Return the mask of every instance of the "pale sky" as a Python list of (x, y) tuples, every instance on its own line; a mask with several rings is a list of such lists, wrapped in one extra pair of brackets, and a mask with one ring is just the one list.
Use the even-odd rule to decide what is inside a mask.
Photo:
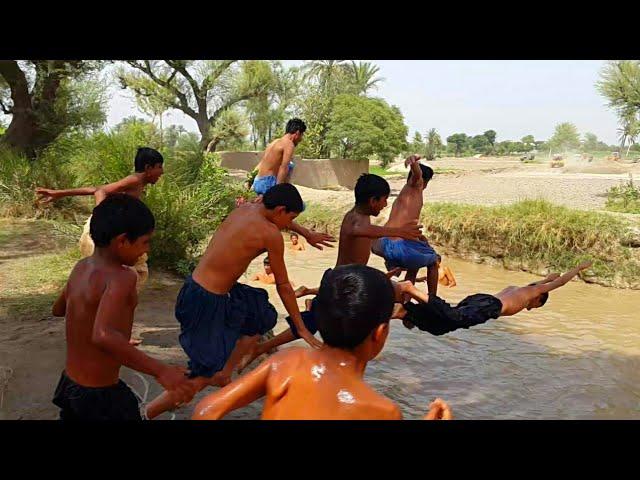
[[(369, 60), (380, 67), (379, 75), (385, 79), (377, 90), (372, 90), (369, 95), (381, 97), (400, 108), (408, 125), (411, 138), (416, 130), (423, 134), (432, 127), (436, 128), (444, 139), (453, 133), (480, 134), (489, 128), (498, 132), (498, 141), (519, 139), (531, 133), (537, 140), (549, 139), (557, 123), (573, 122), (581, 134), (592, 132), (609, 145), (617, 143), (617, 122), (615, 114), (606, 107), (606, 102), (597, 92), (594, 85), (604, 61), (553, 60), (549, 61), (466, 60), (446, 61)], [(114, 88), (108, 115), (108, 125), (113, 126), (123, 118), (132, 115), (140, 115), (129, 92)], [(164, 119), (164, 125), (179, 124), (191, 131), (197, 132), (195, 122), (178, 111), (170, 111)], [(284, 65), (298, 65), (303, 62), (288, 60)]]

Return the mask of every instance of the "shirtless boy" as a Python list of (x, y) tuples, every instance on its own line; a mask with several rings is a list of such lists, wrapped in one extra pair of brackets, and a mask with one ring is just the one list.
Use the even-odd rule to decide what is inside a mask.
[(299, 237), (297, 233), (292, 233), (290, 236), (291, 243), (289, 246), (290, 249), (294, 251), (306, 251), (305, 247), (303, 243), (299, 241)]
[[(436, 263), (440, 260), (439, 256), (429, 244), (424, 236), (418, 239), (404, 239), (392, 236), (386, 236), (375, 241), (372, 247), (373, 253), (383, 257), (389, 270), (398, 267), (407, 270), (405, 280), (415, 282), (418, 270), (423, 267), (427, 267), (427, 286), (429, 294), (436, 294), (438, 283), (438, 270)], [(386, 227), (395, 227), (403, 225), (412, 220), (417, 222), (423, 206), (423, 192), (433, 175), (433, 170), (429, 167), (419, 163), (420, 156), (412, 155), (406, 159), (405, 164), (410, 166), (410, 171), (405, 185), (402, 189), (394, 203)]]
[(502, 316), (509, 316), (514, 315), (525, 309), (529, 310), (541, 307), (548, 301), (549, 292), (564, 285), (584, 270), (591, 266), (593, 262), (584, 262), (563, 275), (551, 274), (542, 280), (523, 287), (509, 286), (495, 295), (483, 294), (476, 294), (466, 297), (454, 307), (435, 295), (426, 295), (409, 282), (402, 282), (394, 285), (397, 302), (403, 302), (403, 296), (407, 295), (421, 303), (416, 304), (409, 302), (399, 305), (394, 309), (393, 318), (402, 319), (404, 324), (409, 328), (417, 327), (434, 335), (442, 335), (460, 328), (468, 328)]
[[(96, 207), (108, 196), (117, 193), (124, 193), (136, 198), (140, 198), (146, 186), (155, 184), (163, 174), (163, 157), (157, 150), (146, 147), (140, 147), (137, 152), (134, 162), (135, 173), (116, 182), (98, 187), (86, 187), (64, 190), (54, 190), (37, 187), (36, 192), (40, 197), (41, 203), (49, 203), (63, 197), (72, 196), (94, 195)], [(85, 223), (79, 243), (81, 253), (84, 258), (92, 255), (94, 248), (94, 243), (89, 233), (91, 215)], [(137, 289), (139, 289), (146, 281), (148, 277), (147, 255), (145, 253), (137, 260), (132, 268), (138, 275)]]
[[(315, 348), (323, 345), (304, 326), (284, 261), (284, 243), (281, 230), (287, 228), (303, 209), (303, 202), (296, 188), (290, 184), (281, 184), (272, 188), (264, 195), (263, 202), (246, 204), (232, 211), (215, 233), (193, 274), (186, 279), (177, 299), (175, 314), (181, 326), (180, 343), (190, 360), (189, 365), (193, 383), (198, 391), (209, 385), (221, 386), (227, 384), (235, 367), (247, 352), (252, 350), (259, 338), (275, 326), (278, 313), (269, 302), (267, 292), (263, 289), (251, 287), (237, 282), (254, 258), (267, 251), (280, 298), (301, 337)], [(150, 419), (178, 405), (178, 401), (166, 392), (147, 405), (147, 415)]]
[(55, 392), (53, 403), (60, 408), (60, 420), (141, 420), (137, 398), (118, 376), (122, 365), (152, 376), (179, 401), (189, 401), (196, 392), (189, 384), (185, 369), (167, 365), (148, 356), (130, 343), (134, 312), (137, 304), (136, 275), (125, 265), (133, 265), (138, 257), (149, 251), (149, 243), (154, 227), (154, 216), (141, 201), (129, 195), (120, 194), (109, 197), (94, 208), (89, 230), (96, 246), (92, 255), (79, 261), (74, 268), (62, 293), (52, 308), (53, 316), (66, 317), (66, 337), (67, 347), (65, 367)]
[[(402, 418), (401, 411), (395, 403), (373, 390), (363, 379), (367, 363), (378, 355), (383, 348), (389, 331), (389, 318), (393, 309), (394, 293), (391, 283), (382, 272), (363, 265), (346, 265), (327, 271), (323, 277), (317, 298), (318, 326), (326, 346), (320, 349), (291, 348), (273, 355), (254, 370), (200, 401), (192, 418), (199, 420), (211, 420), (223, 418), (229, 412), (241, 408), (266, 395), (262, 419), (277, 420), (398, 420)], [(451, 412), (447, 404), (439, 399), (432, 403), (430, 412), (425, 418), (451, 419)]]
[[(381, 177), (373, 174), (362, 174), (355, 185), (355, 206), (345, 214), (340, 230), (340, 241), (336, 266), (351, 264), (357, 264), (366, 265), (370, 256), (373, 239), (387, 236), (391, 236), (409, 239), (417, 239), (421, 234), (420, 227), (415, 220), (408, 220), (404, 224), (391, 227), (371, 225), (370, 216), (378, 216), (387, 205), (387, 200), (390, 193), (389, 183)], [(255, 359), (277, 347), (295, 340), (299, 337), (296, 325), (288, 318), (286, 318), (291, 328), (284, 331), (267, 341), (256, 345), (254, 349), (240, 363), (238, 371), (240, 372)], [(314, 311), (315, 298), (302, 316), (305, 325), (309, 332), (313, 333), (317, 332)], [(317, 289), (309, 289), (305, 287), (301, 287), (295, 292), (298, 297), (317, 293)]]
[(252, 277), (250, 281), (258, 281), (265, 284), (275, 284), (276, 282), (275, 277), (271, 269), (269, 257), (265, 257), (263, 261), (264, 273), (259, 272)]

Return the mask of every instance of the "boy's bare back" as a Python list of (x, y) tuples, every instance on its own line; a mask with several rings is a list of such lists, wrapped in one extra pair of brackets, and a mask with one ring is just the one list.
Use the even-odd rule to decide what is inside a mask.
[(392, 420), (402, 419), (400, 411), (394, 403), (376, 392), (354, 373), (353, 366), (347, 356), (343, 359), (333, 351), (329, 353), (326, 349), (316, 350), (301, 348), (290, 348), (273, 356), (270, 360), (269, 373), (266, 384), (266, 397), (262, 418), (269, 420), (300, 420), (304, 419), (331, 420), (387, 419)]
[(295, 146), (291, 140), (285, 137), (276, 140), (269, 144), (265, 150), (263, 157), (258, 167), (258, 176), (263, 176), (272, 175), (277, 176), (283, 160), (286, 151), (293, 152)]
[(359, 264), (366, 265), (370, 256), (373, 239), (366, 237), (354, 235), (354, 229), (359, 225), (370, 225), (370, 219), (369, 215), (358, 213), (355, 208), (346, 214), (341, 225), (340, 232), (338, 256), (336, 266), (351, 264)]
[(132, 270), (124, 266), (101, 265), (92, 256), (78, 262), (71, 273), (64, 291), (66, 302), (66, 322), (67, 356), (65, 371), (72, 380), (87, 387), (100, 387), (113, 385), (118, 382), (121, 364), (111, 355), (98, 347), (92, 340), (95, 321), (101, 300), (114, 289), (122, 289), (130, 291), (126, 303), (122, 305), (117, 315), (109, 323), (128, 339), (132, 333), (133, 313), (137, 304), (136, 275)]
[(265, 252), (269, 243), (280, 243), (284, 249), (284, 242), (280, 232), (276, 226), (259, 213), (264, 206), (252, 203), (236, 208), (224, 221), (218, 229), (208, 245), (205, 253), (193, 273), (193, 279), (209, 292), (220, 294), (227, 293), (245, 271), (253, 259), (260, 254)]

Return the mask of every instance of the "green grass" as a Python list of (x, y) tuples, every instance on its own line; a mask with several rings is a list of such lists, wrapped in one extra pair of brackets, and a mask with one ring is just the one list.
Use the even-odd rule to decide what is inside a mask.
[(640, 187), (635, 187), (632, 176), (630, 174), (630, 179), (625, 183), (619, 186), (611, 187), (607, 193), (606, 209), (612, 211), (626, 213), (640, 214)]

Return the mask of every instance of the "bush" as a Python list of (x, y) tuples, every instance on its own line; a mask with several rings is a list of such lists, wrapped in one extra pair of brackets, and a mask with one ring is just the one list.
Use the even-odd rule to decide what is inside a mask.
[(619, 186), (611, 187), (607, 193), (606, 209), (613, 211), (627, 213), (633, 213), (640, 214), (640, 188), (636, 187), (633, 182), (633, 178), (630, 174), (630, 179), (626, 183)]

